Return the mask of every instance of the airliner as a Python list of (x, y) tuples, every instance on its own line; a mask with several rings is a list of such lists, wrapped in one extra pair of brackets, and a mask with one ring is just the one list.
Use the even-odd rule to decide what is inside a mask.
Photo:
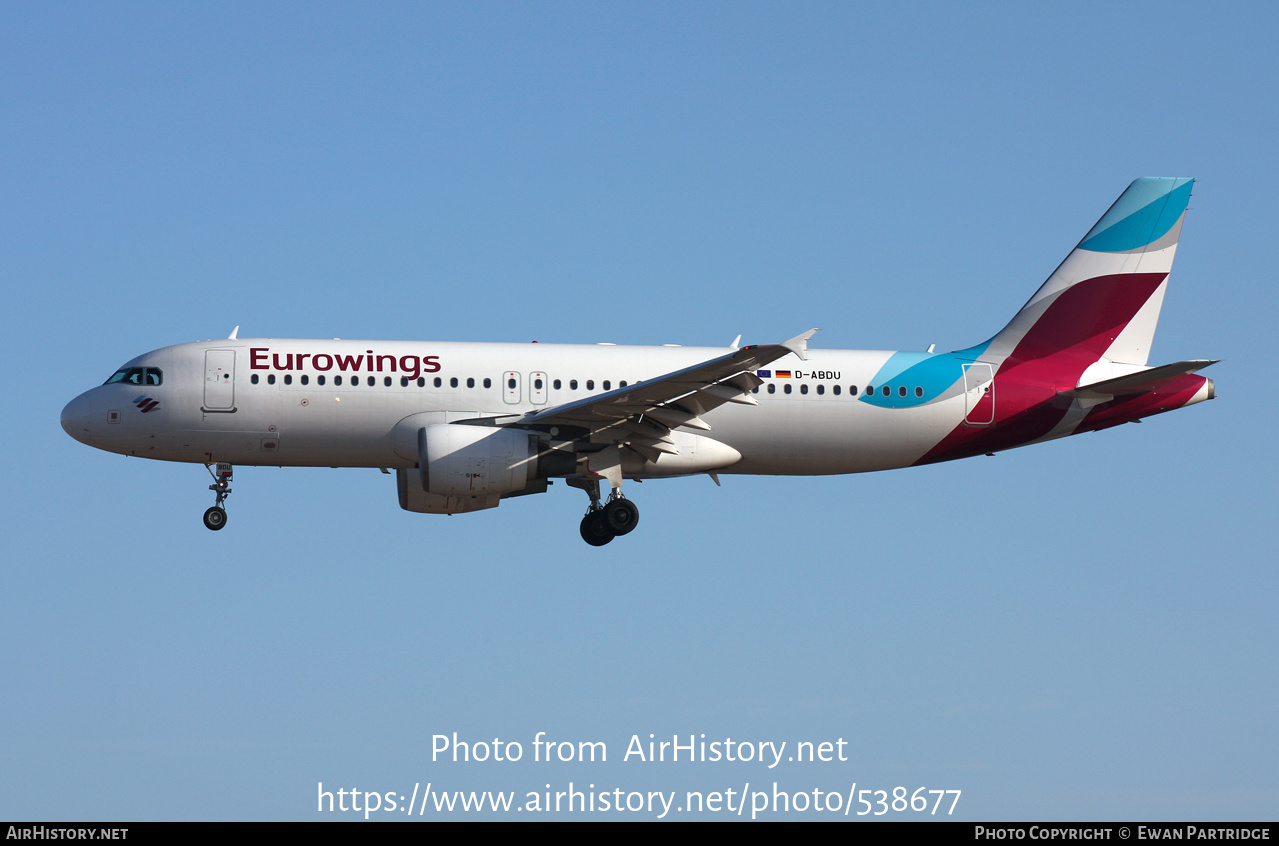
[(1196, 359), (1149, 367), (1148, 358), (1194, 180), (1182, 178), (1141, 178), (1132, 183), (1006, 326), (986, 342), (950, 353), (810, 349), (814, 328), (781, 343), (718, 347), (251, 339), (237, 337), (169, 346), (137, 357), (64, 407), (60, 424), (78, 442), (123, 455), (206, 465), (216, 503), (203, 514), (208, 529), (223, 529), (234, 465), (379, 468), (395, 475), (400, 508), (417, 513), (456, 514), (494, 508), (507, 498), (545, 492), (556, 478), (586, 493), (590, 503), (579, 530), (586, 543), (599, 547), (636, 528), (640, 510), (623, 493), (624, 481), (698, 475), (818, 475), (880, 471), (981, 455), (1130, 422), (1214, 398), (1214, 382), (1196, 373), (1216, 361)]

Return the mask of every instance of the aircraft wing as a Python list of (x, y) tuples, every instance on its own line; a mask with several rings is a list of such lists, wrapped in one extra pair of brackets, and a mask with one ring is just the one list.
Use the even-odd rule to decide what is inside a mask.
[(780, 344), (747, 346), (689, 367), (607, 392), (528, 414), (504, 425), (546, 430), (552, 427), (586, 430), (592, 443), (623, 443), (653, 461), (662, 453), (679, 454), (669, 434), (671, 429), (681, 426), (702, 430), (711, 428), (700, 416), (727, 402), (758, 405), (751, 391), (763, 382), (753, 372), (793, 352), (802, 359), (807, 359), (807, 342), (817, 330), (813, 329)]

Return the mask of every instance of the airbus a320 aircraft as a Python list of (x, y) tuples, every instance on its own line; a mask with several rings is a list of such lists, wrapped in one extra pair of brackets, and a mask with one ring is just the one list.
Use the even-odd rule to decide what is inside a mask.
[(1195, 373), (1215, 361), (1195, 360), (1149, 367), (1147, 361), (1194, 180), (1142, 177), (1128, 188), (1011, 321), (989, 341), (951, 353), (809, 350), (813, 329), (780, 344), (722, 348), (243, 339), (237, 337), (166, 347), (137, 357), (64, 407), (60, 422), (69, 435), (86, 444), (119, 454), (206, 465), (217, 501), (203, 516), (208, 529), (223, 529), (234, 465), (394, 468), (401, 507), (414, 513), (453, 514), (497, 507), (504, 498), (544, 492), (555, 477), (585, 492), (591, 501), (579, 529), (587, 543), (600, 546), (636, 528), (639, 510), (622, 492), (624, 480), (708, 474), (796, 475), (840, 474), (884, 470), (974, 456), (1121, 424), (1214, 398), (1214, 383)]

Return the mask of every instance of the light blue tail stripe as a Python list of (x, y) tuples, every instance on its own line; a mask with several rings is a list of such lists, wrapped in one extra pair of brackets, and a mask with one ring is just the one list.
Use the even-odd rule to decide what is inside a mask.
[(1099, 252), (1124, 252), (1139, 249), (1161, 238), (1174, 226), (1187, 207), (1193, 183), (1192, 179), (1147, 177), (1135, 181), (1080, 243), (1079, 248)]
[[(895, 352), (879, 370), (870, 384), (876, 390), (874, 395), (863, 393), (859, 401), (879, 407), (896, 408), (917, 406), (935, 399), (963, 378), (963, 365), (982, 355), (989, 343), (954, 353), (934, 354), (915, 352)], [(883, 385), (890, 386), (890, 396), (882, 396)], [(899, 388), (903, 386), (907, 387), (907, 396), (901, 397)], [(915, 387), (923, 388), (923, 396), (916, 396)]]

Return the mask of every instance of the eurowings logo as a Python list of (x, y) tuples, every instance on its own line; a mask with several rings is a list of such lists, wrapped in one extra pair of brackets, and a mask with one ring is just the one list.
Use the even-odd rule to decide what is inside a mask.
[(132, 401), (142, 413), (146, 413), (156, 409), (159, 405), (159, 401), (145, 395), (141, 395)]

